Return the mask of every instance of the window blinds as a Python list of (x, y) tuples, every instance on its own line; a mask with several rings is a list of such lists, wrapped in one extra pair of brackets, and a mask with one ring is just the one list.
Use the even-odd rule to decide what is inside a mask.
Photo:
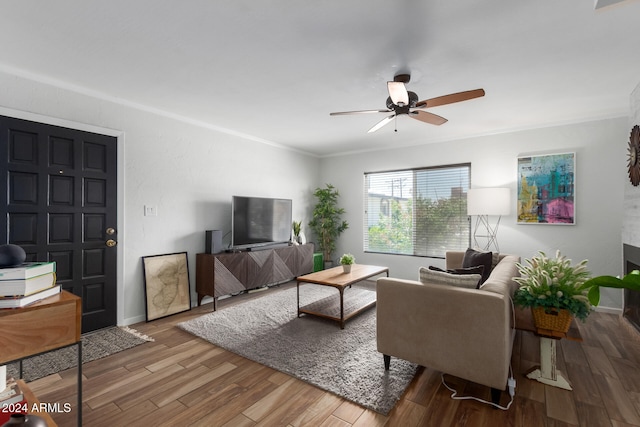
[(463, 164), (393, 171), (364, 173), (364, 251), (371, 252), (436, 257), (444, 257), (445, 250), (464, 250), (470, 245), (470, 225), (466, 211), (466, 196), (470, 183), (470, 164)]

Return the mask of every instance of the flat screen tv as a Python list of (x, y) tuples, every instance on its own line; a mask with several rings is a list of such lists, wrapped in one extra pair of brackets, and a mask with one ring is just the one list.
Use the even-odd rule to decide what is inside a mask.
[(285, 243), (290, 241), (292, 225), (292, 201), (288, 199), (283, 199), (256, 197), (233, 196), (232, 203), (232, 231), (231, 244), (232, 248), (247, 248)]

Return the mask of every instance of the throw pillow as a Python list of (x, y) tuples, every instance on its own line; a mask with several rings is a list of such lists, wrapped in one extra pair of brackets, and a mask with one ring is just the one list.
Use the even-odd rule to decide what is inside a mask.
[(420, 282), (424, 284), (447, 285), (472, 289), (476, 289), (478, 286), (482, 276), (479, 274), (453, 274), (446, 272), (431, 270), (422, 266), (419, 271)]
[[(461, 275), (468, 274), (474, 274), (482, 276), (484, 271), (484, 265), (479, 265), (479, 266), (464, 268), (459, 268), (444, 270), (438, 267), (434, 266), (428, 266), (429, 270), (441, 272), (445, 272), (451, 274)], [(482, 283), (478, 280), (477, 288), (479, 288)]]
[(468, 248), (463, 258), (462, 265), (463, 268), (475, 267), (480, 265), (484, 267), (483, 271), (482, 276), (481, 284), (485, 282), (490, 275), (491, 271), (493, 256), (492, 258), (492, 252), (483, 252)]

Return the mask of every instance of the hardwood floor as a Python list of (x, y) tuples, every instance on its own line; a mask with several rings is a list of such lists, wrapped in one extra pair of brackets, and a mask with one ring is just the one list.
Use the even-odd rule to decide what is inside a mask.
[[(539, 339), (529, 332), (517, 332), (513, 358), (513, 368), (517, 379), (516, 396), (509, 411), (502, 411), (472, 400), (451, 400), (449, 391), (441, 384), (441, 373), (422, 367), (405, 394), (388, 416), (382, 416), (294, 378), (216, 347), (177, 328), (174, 324), (208, 313), (212, 307), (210, 303), (185, 313), (131, 327), (153, 337), (155, 341), (84, 365), (83, 425), (88, 426), (304, 426), (555, 426), (640, 426), (640, 337), (621, 325), (616, 314), (595, 313), (580, 327), (583, 343), (561, 340), (558, 346), (558, 366), (573, 384), (574, 391), (562, 390), (527, 379), (524, 375), (539, 362)], [(56, 413), (52, 416), (60, 426), (75, 426), (76, 370), (72, 369), (29, 383), (42, 403), (71, 403), (72, 413)], [(460, 395), (473, 395), (490, 401), (489, 388), (445, 375), (448, 384), (457, 389)], [(256, 293), (219, 301), (218, 309), (263, 295)], [(503, 392), (502, 405), (508, 404), (508, 394)], [(380, 356), (380, 370), (384, 366)]]

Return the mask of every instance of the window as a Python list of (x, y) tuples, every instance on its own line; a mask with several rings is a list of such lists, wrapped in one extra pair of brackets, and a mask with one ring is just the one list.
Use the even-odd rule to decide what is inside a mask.
[(466, 197), (470, 182), (470, 164), (424, 168), (384, 172), (365, 173), (364, 193), (365, 207), (364, 230), (364, 251), (369, 252), (434, 257), (444, 257), (446, 250), (465, 250), (470, 244), (470, 225), (467, 214), (467, 202)]

